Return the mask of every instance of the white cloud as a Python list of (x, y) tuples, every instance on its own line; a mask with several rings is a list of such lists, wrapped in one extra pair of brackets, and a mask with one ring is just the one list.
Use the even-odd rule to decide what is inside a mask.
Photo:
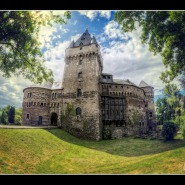
[(1, 74), (0, 75), (0, 82), (1, 86), (0, 91), (0, 107), (4, 107), (8, 105), (13, 105), (17, 107), (21, 107), (23, 105), (21, 105), (23, 98), (23, 89), (31, 85), (32, 83), (28, 80), (27, 80), (20, 76), (19, 77), (13, 76), (10, 78), (9, 79), (3, 78)]
[(119, 39), (117, 38), (124, 39), (128, 39), (128, 35), (123, 32), (120, 28), (120, 25), (114, 21), (113, 20), (109, 22), (104, 28), (104, 34), (110, 38), (111, 39)]
[(102, 53), (104, 64), (104, 72), (111, 73), (113, 74), (115, 78), (128, 79), (132, 81), (136, 84), (139, 84), (142, 79), (152, 86), (157, 90), (163, 89), (164, 84), (160, 81), (159, 77), (161, 73), (164, 69), (164, 67), (162, 63), (162, 59), (160, 55), (154, 56), (149, 51), (146, 45), (141, 44), (139, 37), (141, 33), (141, 29), (139, 28), (135, 31), (131, 33), (124, 33), (120, 28), (114, 21), (111, 21), (106, 24), (104, 28), (104, 32), (99, 36), (97, 40), (103, 43), (105, 41), (109, 40), (109, 45), (102, 47)]
[(61, 43), (58, 46), (54, 47), (49, 50), (47, 50), (44, 54), (44, 56), (46, 60), (46, 67), (52, 70), (54, 75), (54, 79), (57, 81), (61, 81), (63, 76), (64, 63), (65, 49), (69, 46), (70, 42), (71, 41), (65, 41)]
[(95, 19), (98, 15), (101, 17), (106, 17), (104, 18), (110, 19), (111, 15), (111, 11), (104, 11), (106, 10), (100, 11), (102, 10), (98, 11), (96, 11), (88, 10), (90, 11), (82, 10), (77, 11), (82, 15), (84, 15), (88, 17), (91, 21)]

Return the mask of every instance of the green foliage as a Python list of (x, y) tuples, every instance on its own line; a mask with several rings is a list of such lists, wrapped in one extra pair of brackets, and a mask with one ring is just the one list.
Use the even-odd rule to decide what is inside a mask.
[(26, 78), (34, 82), (41, 83), (45, 80), (46, 81), (53, 81), (53, 75), (51, 70), (46, 70), (44, 63), (44, 59), (40, 50), (40, 44), (38, 41), (38, 35), (41, 28), (42, 27), (47, 25), (51, 26), (55, 23), (66, 24), (66, 19), (69, 19), (71, 15), (69, 11), (64, 12), (64, 16), (54, 15), (53, 11), (0, 11), (0, 24), (1, 22), (0, 29), (0, 70), (3, 74), (4, 77), (10, 77), (12, 73), (15, 75), (21, 75)]
[(8, 117), (9, 109), (12, 107), (9, 105), (7, 106), (3, 108), (2, 107), (1, 113), (2, 111), (0, 118), (0, 123), (4, 124), (8, 124)]
[(137, 28), (137, 22), (142, 29), (141, 39), (142, 43), (145, 43), (149, 45), (149, 50), (155, 54), (160, 53), (163, 58), (163, 63), (167, 70), (161, 74), (161, 80), (166, 83), (168, 83), (171, 81), (185, 70), (185, 52), (184, 48), (185, 42), (185, 11), (118, 11), (115, 15), (114, 20), (121, 24), (124, 32), (130, 32)]
[(22, 110), (23, 109), (19, 108), (15, 110), (15, 124), (20, 125), (21, 125), (22, 121)]
[(20, 108), (15, 109), (15, 107), (9, 105), (1, 109), (0, 119), (0, 123), (5, 124), (11, 123), (12, 124), (16, 124), (20, 125), (22, 121), (22, 109)]
[(8, 121), (10, 124), (14, 124), (15, 122), (15, 107), (11, 106), (8, 112)]
[(111, 129), (104, 127), (103, 126), (102, 135), (103, 139), (108, 140), (106, 139), (111, 139), (111, 133), (112, 135), (111, 130)]
[(157, 119), (158, 123), (163, 124), (163, 122), (168, 120), (175, 119), (176, 119), (177, 114), (176, 113), (176, 109), (180, 107), (182, 105), (181, 98), (182, 100), (182, 95), (181, 95), (179, 90), (177, 86), (178, 85), (172, 84), (167, 84), (164, 89), (163, 92), (163, 97), (158, 99), (156, 103), (156, 111)]
[(168, 141), (173, 140), (177, 133), (177, 126), (172, 122), (165, 122), (163, 125), (161, 135), (162, 133), (162, 135), (164, 139), (164, 140)]
[(61, 113), (61, 122), (65, 122), (70, 120), (71, 116), (73, 116), (75, 113), (74, 105), (71, 103), (67, 103), (64, 113), (63, 112), (62, 110)]

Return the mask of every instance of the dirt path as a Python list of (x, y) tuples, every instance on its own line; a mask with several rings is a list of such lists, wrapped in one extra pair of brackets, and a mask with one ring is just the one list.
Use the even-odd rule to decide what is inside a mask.
[(50, 128), (57, 128), (57, 126), (23, 126), (19, 125), (21, 126), (17, 125), (0, 125), (0, 130), (1, 128), (6, 129), (35, 129)]

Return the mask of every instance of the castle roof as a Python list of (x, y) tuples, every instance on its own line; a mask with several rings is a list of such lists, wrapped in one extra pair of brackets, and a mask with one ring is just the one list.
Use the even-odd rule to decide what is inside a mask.
[(139, 87), (146, 87), (151, 86), (149, 85), (145, 82), (142, 80), (139, 85)]
[(113, 79), (113, 82), (118, 84), (122, 84), (131, 85), (137, 86), (137, 85), (127, 79), (128, 80), (117, 79)]
[(86, 30), (80, 37), (81, 38), (79, 38), (75, 41), (76, 42), (72, 41), (69, 46), (71, 48), (75, 47), (84, 46), (92, 44), (97, 44), (97, 42), (94, 36), (92, 38), (90, 33), (89, 35), (88, 29), (87, 27)]

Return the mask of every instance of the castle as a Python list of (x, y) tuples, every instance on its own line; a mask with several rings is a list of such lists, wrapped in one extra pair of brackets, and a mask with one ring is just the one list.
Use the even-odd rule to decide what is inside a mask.
[[(46, 83), (43, 85), (34, 85), (23, 90), (24, 95), (23, 102), (23, 114), (22, 119), (23, 125), (30, 125), (34, 126), (47, 125), (53, 125), (58, 126), (77, 137), (94, 140), (98, 140), (102, 139), (102, 134), (105, 129), (109, 130), (112, 138), (120, 138), (127, 134), (133, 135), (134, 133), (130, 126), (134, 121), (134, 114), (137, 119), (133, 126), (139, 128), (139, 130), (145, 131), (152, 128), (152, 124), (154, 121), (154, 88), (143, 81), (142, 80), (138, 86), (128, 80), (114, 79), (112, 74), (102, 73), (103, 69), (103, 62), (100, 50), (100, 47), (94, 36), (92, 38), (87, 29), (76, 42), (72, 41), (68, 48), (65, 51), (65, 65), (63, 78), (63, 82), (55, 82), (54, 84)], [(73, 105), (74, 112), (68, 121), (62, 119), (66, 114), (67, 105)]]

